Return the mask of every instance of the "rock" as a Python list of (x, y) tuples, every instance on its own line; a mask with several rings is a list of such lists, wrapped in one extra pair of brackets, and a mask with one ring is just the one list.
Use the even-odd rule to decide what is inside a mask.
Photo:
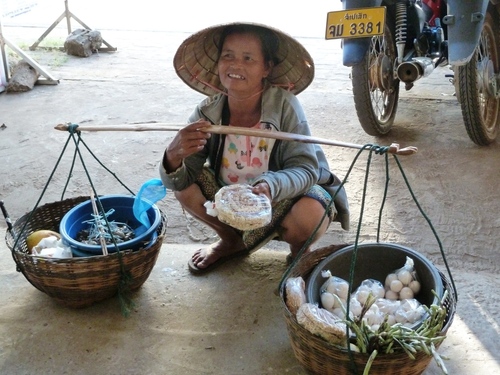
[(6, 88), (7, 92), (25, 92), (31, 90), (34, 86), (38, 79), (40, 75), (27, 61), (21, 60), (13, 67), (11, 77), (8, 84)]
[(72, 32), (67, 38), (64, 44), (64, 48), (67, 54), (77, 56), (84, 57), (88, 57), (98, 50), (101, 47), (103, 40), (100, 32), (95, 30), (81, 29), (77, 29)]

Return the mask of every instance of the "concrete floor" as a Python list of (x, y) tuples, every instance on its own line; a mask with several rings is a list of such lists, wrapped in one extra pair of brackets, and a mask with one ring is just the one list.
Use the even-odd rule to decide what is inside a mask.
[[(200, 374), (255, 374), (278, 375), (284, 374), (303, 375), (307, 374), (294, 357), (287, 332), (281, 300), (275, 293), (285, 269), (285, 252), (263, 249), (244, 259), (231, 261), (222, 266), (215, 272), (202, 277), (194, 277), (187, 271), (186, 260), (199, 245), (164, 244), (157, 262), (148, 280), (132, 298), (136, 306), (127, 319), (122, 315), (118, 298), (112, 298), (85, 309), (71, 309), (60, 306), (49, 297), (32, 287), (21, 274), (17, 272), (4, 243), (0, 243), (0, 252), (5, 255), (0, 259), (0, 277), (3, 287), (0, 310), (0, 373), (5, 374), (153, 374), (191, 375)], [(490, 351), (499, 345), (496, 324), (487, 313), (490, 304), (470, 294), (477, 287), (492, 291), (498, 287), (498, 281), (491, 275), (459, 273), (456, 280), (461, 298), (452, 326), (439, 352), (450, 360), (445, 361), (449, 375), (494, 374), (500, 369), (496, 352)], [(443, 374), (432, 360), (424, 375)], [(489, 298), (497, 305), (498, 296)], [(470, 312), (481, 318), (472, 319)]]

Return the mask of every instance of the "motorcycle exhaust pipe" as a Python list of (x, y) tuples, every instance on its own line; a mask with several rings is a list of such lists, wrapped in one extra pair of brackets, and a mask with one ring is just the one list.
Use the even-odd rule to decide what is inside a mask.
[(400, 80), (405, 83), (412, 83), (421, 78), (430, 75), (434, 69), (434, 64), (431, 58), (423, 57), (416, 57), (411, 60), (413, 61), (404, 62), (399, 65), (397, 69), (397, 75)]

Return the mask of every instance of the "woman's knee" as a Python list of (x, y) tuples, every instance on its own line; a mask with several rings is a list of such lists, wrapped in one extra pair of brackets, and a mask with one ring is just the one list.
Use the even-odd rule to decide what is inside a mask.
[(182, 206), (188, 206), (197, 205), (205, 203), (206, 199), (203, 195), (200, 188), (197, 184), (192, 184), (186, 188), (186, 189), (174, 192), (174, 195), (179, 202), (180, 202)]
[(302, 223), (306, 222), (310, 223), (315, 219), (319, 219), (315, 221), (317, 221), (323, 217), (325, 213), (325, 209), (321, 203), (315, 199), (310, 197), (303, 197), (295, 203), (292, 207), (290, 212), (296, 220)]
[(309, 197), (303, 197), (293, 205), (289, 213), (285, 217), (282, 223), (283, 231), (301, 237), (309, 237), (321, 222), (322, 223), (321, 228), (323, 232), (327, 229), (330, 219), (325, 214), (325, 209), (321, 203), (314, 199)]

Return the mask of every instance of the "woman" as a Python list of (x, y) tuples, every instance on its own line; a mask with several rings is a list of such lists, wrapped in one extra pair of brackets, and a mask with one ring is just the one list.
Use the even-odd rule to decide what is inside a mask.
[[(189, 86), (209, 96), (199, 104), (189, 119), (189, 125), (178, 132), (165, 151), (160, 170), (160, 175), (165, 186), (172, 190), (183, 208), (193, 216), (213, 229), (220, 238), (216, 243), (195, 252), (188, 264), (193, 273), (207, 272), (224, 261), (254, 251), (272, 239), (278, 239), (289, 243), (292, 258), (307, 244), (305, 251), (324, 234), (332, 220), (341, 221), (343, 228), (348, 228), (348, 214), (347, 201), (343, 188), (335, 196), (335, 204), (331, 204), (332, 192), (336, 192), (339, 181), (330, 171), (323, 151), (317, 145), (283, 141), (262, 137), (210, 134), (202, 129), (211, 125), (235, 126), (310, 135), (310, 130), (302, 108), (295, 95), (307, 87), (313, 79), (314, 66), (308, 53), (297, 41), (281, 32), (262, 25), (237, 23), (207, 28), (187, 39), (179, 48), (174, 59), (177, 73)], [(252, 231), (240, 231), (207, 214), (204, 203), (212, 199), (221, 186), (234, 183), (251, 184), (253, 193), (266, 195), (272, 203), (272, 219), (269, 225)], [(328, 186), (330, 193), (319, 185)]]

